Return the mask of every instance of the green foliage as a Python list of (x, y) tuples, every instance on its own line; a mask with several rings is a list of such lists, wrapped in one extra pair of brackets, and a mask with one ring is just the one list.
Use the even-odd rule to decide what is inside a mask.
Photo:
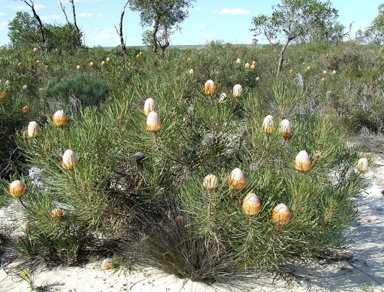
[(271, 45), (278, 46), (283, 40), (283, 46), (280, 52), (275, 49), (276, 53), (280, 56), (277, 72), (280, 73), (284, 54), (287, 46), (291, 41), (320, 42), (327, 42), (331, 41), (336, 44), (342, 40), (342, 36), (343, 27), (336, 22), (338, 15), (337, 10), (331, 7), (331, 3), (327, 2), (323, 3), (317, 0), (282, 0), (282, 3), (274, 6), (272, 16), (260, 15), (257, 17), (253, 17), (253, 22), (254, 28), (251, 29), (256, 37), (261, 34), (265, 36)]
[(12, 83), (2, 81), (5, 83), (0, 83), (0, 137), (1, 141), (0, 148), (0, 177), (6, 177), (12, 172), (16, 172), (18, 163), (19, 154), (17, 150), (17, 147), (14, 141), (14, 134), (23, 127), (34, 113), (28, 112), (24, 113), (21, 108), (27, 104), (27, 94), (19, 94), (13, 88)]
[(360, 29), (356, 32), (356, 41), (357, 41), (364, 44), (372, 44), (376, 45), (381, 46), (383, 45), (384, 37), (384, 4), (380, 4), (378, 7), (378, 16), (373, 20), (371, 24), (368, 28), (364, 30)]
[(26, 12), (17, 12), (15, 18), (8, 24), (9, 30), (8, 35), (12, 44), (15, 48), (19, 48), (25, 46), (30, 48), (35, 47), (39, 47), (48, 51), (54, 50), (67, 51), (72, 52), (80, 48), (82, 44), (81, 41), (82, 34), (78, 32), (74, 26), (69, 24), (61, 25), (55, 25), (47, 24), (43, 26), (43, 29), (45, 37), (45, 43), (43, 45), (38, 23), (36, 19), (32, 17)]
[(128, 0), (130, 7), (133, 11), (140, 11), (141, 26), (146, 27), (153, 27), (152, 31), (147, 30), (143, 34), (143, 43), (147, 45), (153, 46), (153, 50), (156, 54), (159, 48), (161, 49), (160, 53), (163, 54), (165, 50), (169, 45), (170, 37), (176, 31), (181, 29), (178, 24), (184, 21), (188, 16), (188, 8), (190, 7), (193, 0), (169, 0), (159, 1), (137, 0)]
[(61, 25), (49, 25), (44, 25), (44, 30), (46, 39), (45, 48), (49, 51), (57, 49), (61, 51), (73, 52), (79, 49), (82, 45), (81, 39), (82, 37), (82, 33), (79, 33), (74, 26), (69, 24)]
[(262, 15), (253, 18), (253, 23), (256, 27), (251, 30), (255, 32), (255, 36), (262, 34), (270, 40), (275, 39), (280, 40), (281, 36), (290, 41), (297, 38), (310, 38), (311, 40), (318, 39), (324, 41), (331, 37), (331, 31), (334, 30), (335, 20), (338, 17), (337, 10), (331, 7), (330, 2), (322, 3), (316, 0), (282, 0), (282, 3), (272, 7), (274, 10), (271, 16)]
[(63, 78), (59, 81), (58, 79), (52, 79), (48, 82), (46, 94), (46, 100), (50, 112), (54, 112), (55, 110), (62, 109), (69, 113), (78, 111), (81, 106), (85, 107), (98, 104), (106, 99), (111, 92), (110, 86), (103, 80), (95, 76), (88, 74), (83, 74), (79, 73)]
[(39, 30), (39, 25), (36, 19), (30, 16), (30, 14), (26, 12), (17, 12), (15, 18), (9, 23), (8, 28), (9, 30), (8, 35), (12, 44), (16, 47), (23, 46), (35, 46), (41, 43), (41, 36)]
[(198, 222), (193, 223), (188, 220), (189, 217), (177, 216), (177, 212), (172, 212), (170, 218), (164, 218), (159, 223), (159, 217), (147, 213), (146, 217), (140, 218), (143, 225), (143, 229), (145, 236), (133, 248), (139, 251), (139, 260), (142, 264), (152, 266), (171, 274), (173, 274), (180, 278), (189, 279), (193, 281), (215, 281), (225, 279), (235, 274), (237, 266), (236, 257), (235, 253), (227, 250), (216, 241), (204, 235), (196, 235), (194, 227)]
[[(152, 51), (131, 48), (124, 57), (114, 50), (106, 51), (99, 47), (70, 54), (56, 51), (34, 53), (30, 50), (2, 50), (0, 60), (4, 77), (10, 79), (8, 110), (16, 97), (35, 104), (28, 116), (20, 120), (18, 129), (25, 130), (28, 121), (37, 120), (42, 129), (41, 137), (28, 139), (22, 131), (18, 131), (16, 142), (23, 157), (23, 169), (38, 168), (42, 170), (38, 178), (15, 173), (2, 181), (2, 201), (13, 201), (18, 208), (18, 225), (25, 231), (14, 248), (23, 256), (35, 262), (44, 261), (52, 265), (76, 263), (92, 249), (154, 266), (181, 277), (196, 280), (216, 280), (250, 268), (278, 271), (281, 266), (295, 259), (310, 260), (319, 255), (334, 254), (343, 247), (343, 231), (357, 215), (354, 199), (362, 188), (363, 176), (354, 170), (359, 156), (355, 149), (345, 148), (346, 136), (364, 127), (383, 132), (383, 87), (381, 80), (382, 63), (377, 59), (373, 49), (352, 43), (345, 43), (339, 46), (294, 44), (286, 48), (286, 60), (277, 78), (273, 64), (278, 60), (271, 46), (255, 47), (216, 43), (198, 50), (169, 48), (161, 60)], [(147, 130), (143, 109), (144, 101), (150, 96), (157, 102), (162, 127), (156, 134)], [(294, 135), (286, 141), (278, 131), (267, 135), (261, 128), (265, 115), (273, 115), (277, 129), (282, 119), (290, 119)], [(242, 209), (242, 200), (250, 191), (258, 195), (262, 206), (259, 214), (249, 218)], [(285, 225), (276, 224), (272, 218), (272, 208), (283, 202), (291, 211), (291, 220)], [(295, 167), (294, 158), (300, 150), (306, 150), (312, 161), (312, 170), (300, 174)], [(244, 189), (236, 191), (228, 185), (228, 176), (234, 168), (240, 168), (245, 175), (246, 183)], [(19, 202), (9, 195), (8, 184), (16, 178), (26, 182), (26, 192)], [(66, 149), (74, 150), (80, 162), (71, 169), (62, 168), (61, 160)], [(57, 128), (51, 121), (52, 112), (63, 108), (68, 116), (68, 124)], [(218, 177), (218, 187), (209, 193), (202, 185), (205, 176), (212, 173)], [(209, 78), (215, 81), (219, 91), (209, 96), (204, 93), (204, 84)], [(243, 93), (238, 102), (231, 96), (234, 84), (243, 85)], [(72, 100), (82, 101), (71, 113)], [(245, 68), (245, 63), (256, 62), (255, 69)], [(54, 209), (61, 209), (63, 216), (54, 216)], [(16, 131), (7, 124), (8, 134)], [(194, 75), (188, 73), (192, 67)]]

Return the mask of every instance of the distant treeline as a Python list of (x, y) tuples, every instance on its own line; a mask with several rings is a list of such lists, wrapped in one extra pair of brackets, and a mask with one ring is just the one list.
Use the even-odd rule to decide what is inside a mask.
[[(201, 49), (206, 47), (206, 44), (200, 44), (198, 45), (171, 45), (169, 46), (173, 48), (184, 49), (193, 49), (193, 48), (197, 49)], [(149, 47), (147, 46), (127, 46), (127, 48), (131, 47), (138, 48), (145, 50)], [(245, 46), (249, 47), (256, 46), (253, 44), (233, 44), (234, 46), (238, 45), (241, 46)], [(102, 47), (106, 50), (111, 50), (117, 48), (115, 47)], [(266, 44), (257, 44), (256, 47), (261, 47), (265, 45)], [(117, 47), (119, 47), (118, 45)]]

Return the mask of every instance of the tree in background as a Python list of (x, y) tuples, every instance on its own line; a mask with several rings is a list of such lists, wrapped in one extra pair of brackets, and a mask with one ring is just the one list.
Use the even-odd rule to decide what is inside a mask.
[(24, 3), (28, 5), (31, 9), (33, 13), (33, 15), (37, 22), (39, 31), (41, 35), (41, 40), (44, 45), (45, 42), (45, 35), (43, 27), (43, 24), (39, 16), (36, 12), (35, 8), (34, 7), (34, 2), (31, 0), (23, 0)]
[(120, 38), (121, 46), (124, 55), (126, 52), (126, 45), (123, 34), (123, 21), (126, 7), (129, 3), (128, 0), (125, 4), (121, 13), (120, 21), (119, 26), (119, 31), (115, 25), (115, 27), (116, 31)]
[(39, 24), (35, 18), (31, 17), (29, 13), (25, 12), (16, 12), (16, 16), (13, 20), (9, 22), (8, 26), (9, 30), (8, 35), (13, 46), (18, 47), (24, 45), (36, 45), (42, 43), (41, 35), (39, 32)]
[[(82, 33), (79, 28), (77, 24), (76, 18), (76, 14), (74, 0), (69, 0), (69, 1), (72, 6), (73, 19), (73, 24), (72, 24), (69, 20), (64, 7), (61, 0), (59, 0), (60, 5), (67, 22), (69, 27), (70, 27), (71, 29), (74, 24), (74, 26), (77, 32), (81, 37), (82, 35)], [(80, 43), (78, 45), (79, 48), (81, 45), (81, 40)]]
[(46, 32), (47, 40), (45, 46), (45, 48), (49, 51), (56, 49), (62, 51), (68, 51), (72, 52), (78, 50), (82, 45), (82, 32), (78, 32), (73, 26), (69, 24), (61, 25), (55, 25), (47, 24), (44, 28)]
[(362, 43), (369, 44), (367, 43), (375, 44), (381, 47), (380, 53), (384, 48), (384, 4), (380, 4), (378, 8), (378, 16), (374, 19), (369, 27), (365, 29), (359, 29), (356, 34), (356, 41)]
[(79, 33), (73, 26), (68, 24), (64, 25), (52, 25), (50, 24), (44, 25), (43, 30), (45, 37), (45, 42), (43, 43), (38, 22), (26, 12), (17, 12), (15, 17), (8, 25), (9, 30), (8, 35), (13, 46), (16, 47), (29, 46), (31, 47), (40, 46), (49, 51), (54, 49), (70, 51), (76, 50), (81, 44), (81, 32)]
[(190, 7), (193, 0), (128, 0), (130, 7), (133, 11), (140, 11), (141, 26), (146, 27), (152, 27), (152, 31), (148, 30), (143, 33), (143, 41), (145, 44), (153, 46), (153, 52), (158, 53), (160, 47), (160, 56), (162, 56), (167, 48), (170, 44), (170, 35), (174, 34), (177, 30), (181, 30), (178, 24), (188, 17), (188, 13), (187, 8)]
[[(319, 0), (282, 0), (282, 3), (272, 7), (273, 11), (272, 16), (260, 15), (253, 18), (253, 22), (254, 28), (251, 29), (255, 36), (263, 34), (279, 56), (277, 76), (281, 71), (285, 51), (290, 42), (294, 41), (317, 41), (315, 42), (334, 40), (341, 40), (343, 35), (339, 33), (345, 28), (336, 22), (338, 15), (338, 11), (332, 7), (330, 2), (321, 3)], [(284, 44), (279, 52), (275, 46)]]

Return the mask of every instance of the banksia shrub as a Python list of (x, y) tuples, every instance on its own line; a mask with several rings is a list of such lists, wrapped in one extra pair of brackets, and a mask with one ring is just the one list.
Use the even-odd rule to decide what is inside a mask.
[[(37, 120), (44, 131), (37, 139), (28, 139), (27, 135), (19, 133), (16, 140), (27, 166), (42, 169), (39, 183), (26, 182), (28, 189), (20, 206), (20, 224), (28, 223), (17, 250), (25, 256), (55, 265), (71, 263), (100, 248), (107, 253), (134, 259), (139, 263), (149, 264), (181, 277), (196, 280), (213, 280), (249, 269), (277, 271), (285, 264), (299, 258), (307, 260), (320, 255), (331, 255), (343, 247), (343, 231), (356, 217), (356, 197), (362, 187), (363, 176), (357, 170), (358, 156), (354, 149), (345, 147), (346, 130), (336, 114), (324, 114), (325, 106), (318, 112), (325, 90), (318, 87), (318, 75), (312, 73), (305, 75), (273, 77), (271, 64), (275, 58), (265, 49), (216, 45), (214, 50), (209, 48), (181, 52), (170, 48), (162, 59), (145, 53), (141, 58), (138, 50), (132, 51), (123, 59), (111, 55), (114, 65), (88, 67), (83, 70), (92, 70), (92, 84), (98, 75), (112, 83), (113, 94), (89, 91), (87, 82), (80, 82), (86, 74), (77, 74), (52, 84), (47, 82), (47, 99), (52, 106), (46, 114), (48, 121), (53, 111), (62, 108), (71, 118), (71, 127), (61, 129), (43, 120)], [(251, 61), (258, 53), (257, 73), (235, 64), (236, 56)], [(186, 60), (190, 55), (197, 75), (189, 76)], [(241, 96), (241, 102), (234, 102), (226, 97), (233, 88), (233, 96)], [(103, 54), (87, 56), (84, 60), (103, 60)], [(224, 94), (214, 99), (217, 88), (212, 79), (216, 81)], [(77, 100), (81, 101), (82, 110), (70, 108)], [(314, 60), (312, 72), (322, 72)], [(73, 60), (70, 67), (72, 72), (74, 67), (81, 60)], [(144, 103), (148, 96), (154, 97), (160, 109), (150, 99)], [(276, 124), (281, 122), (280, 133), (275, 133)], [(50, 60), (50, 71), (55, 72), (55, 64)], [(58, 105), (61, 98), (69, 110)], [(239, 90), (240, 82), (246, 89), (246, 94)], [(98, 79), (99, 84), (108, 85), (104, 80)], [(5, 180), (6, 194), (10, 182)], [(76, 85), (68, 83), (68, 79), (75, 80)], [(210, 80), (203, 90), (202, 86), (206, 80)], [(64, 83), (65, 90), (57, 90)], [(122, 87), (121, 80), (128, 81)], [(290, 125), (294, 124), (294, 136)]]
[(79, 111), (80, 106), (87, 107), (87, 106), (96, 105), (105, 100), (111, 92), (111, 89), (108, 83), (98, 77), (84, 73), (85, 74), (75, 74), (68, 77), (64, 77), (60, 82), (58, 79), (52, 79), (48, 82), (46, 94), (46, 100), (48, 108), (52, 113), (60, 107), (66, 114)]

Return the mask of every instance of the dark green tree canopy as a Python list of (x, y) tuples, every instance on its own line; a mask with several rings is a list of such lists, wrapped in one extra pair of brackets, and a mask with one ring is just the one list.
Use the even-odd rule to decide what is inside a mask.
[(9, 30), (8, 35), (12, 44), (16, 47), (22, 45), (30, 45), (34, 46), (42, 42), (41, 36), (38, 30), (38, 23), (36, 19), (32, 17), (29, 13), (25, 12), (16, 12), (16, 16), (13, 20), (9, 22), (8, 26)]
[(78, 49), (82, 44), (81, 40), (82, 34), (77, 31), (74, 26), (70, 24), (60, 25), (45, 24), (43, 27), (45, 38), (45, 42), (43, 42), (42, 37), (39, 31), (39, 25), (36, 19), (26, 12), (17, 12), (15, 17), (8, 25), (9, 30), (8, 35), (14, 47), (28, 46), (33, 47), (40, 47), (49, 51), (54, 49), (70, 51)]
[(195, 0), (129, 0), (130, 8), (134, 11), (140, 11), (141, 26), (146, 27), (152, 27), (152, 30), (148, 30), (143, 33), (143, 43), (153, 46), (153, 51), (157, 54), (159, 46), (162, 54), (169, 45), (169, 36), (181, 28), (177, 25), (184, 21), (188, 16), (188, 12), (187, 8), (191, 7), (191, 2)]

